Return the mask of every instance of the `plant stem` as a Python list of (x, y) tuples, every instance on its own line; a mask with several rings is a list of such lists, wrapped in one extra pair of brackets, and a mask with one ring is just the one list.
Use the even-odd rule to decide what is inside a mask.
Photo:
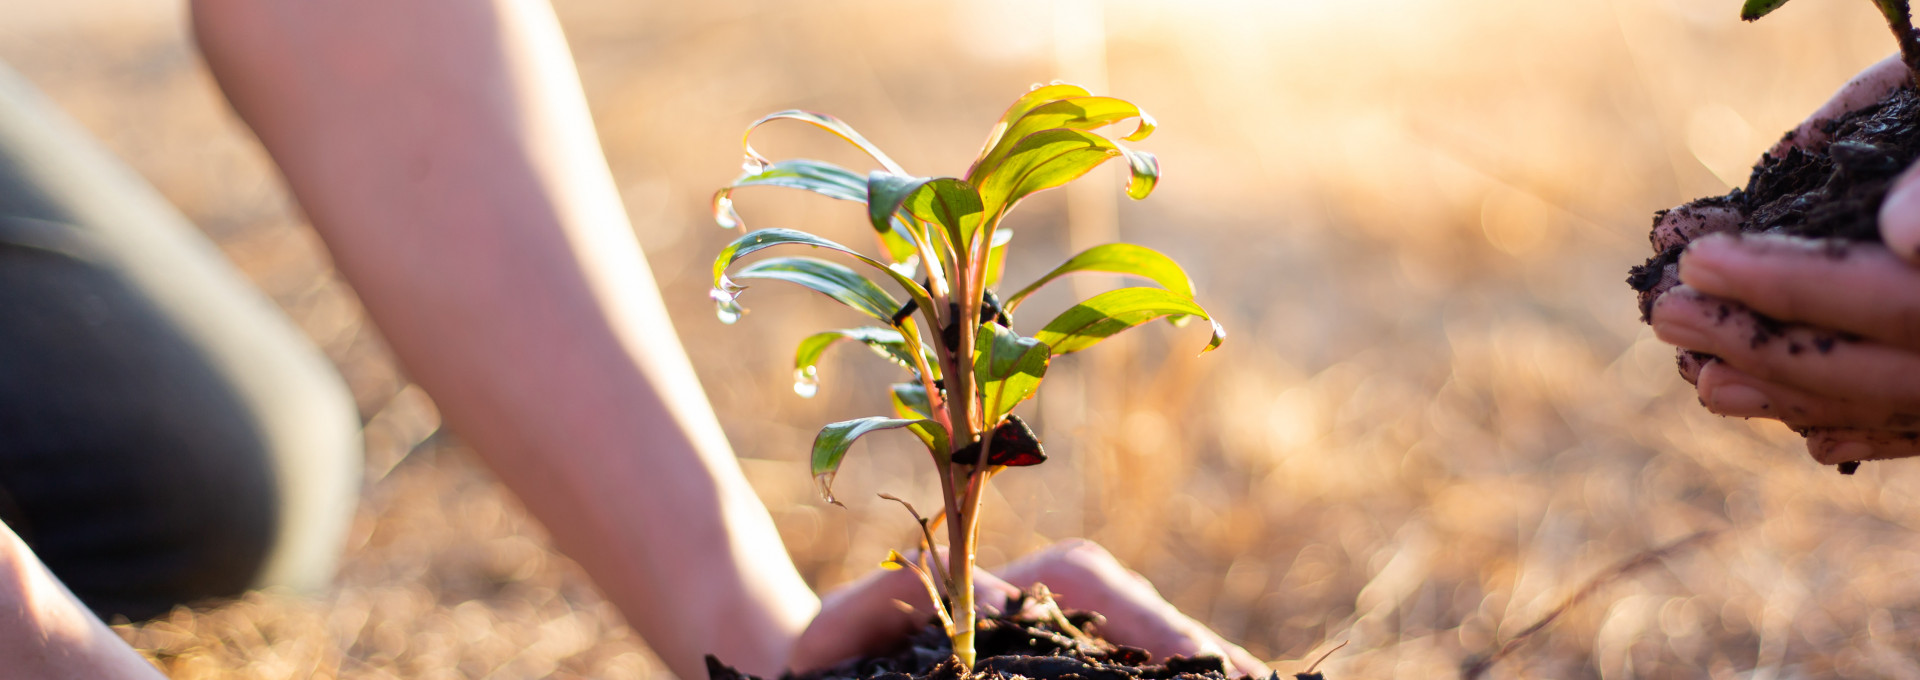
[(1916, 37), (1912, 20), (1909, 0), (1874, 0), (1895, 36), (1900, 50), (1902, 60), (1907, 67), (1909, 84), (1920, 90), (1920, 38)]

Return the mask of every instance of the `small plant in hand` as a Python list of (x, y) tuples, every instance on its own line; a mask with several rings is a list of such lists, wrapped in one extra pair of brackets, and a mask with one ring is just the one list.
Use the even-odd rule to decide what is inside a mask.
[[(736, 189), (765, 186), (794, 188), (866, 205), (867, 226), (878, 246), (873, 256), (811, 234), (779, 227), (751, 231), (727, 246), (713, 263), (713, 296), (721, 320), (733, 324), (745, 311), (738, 301), (747, 281), (785, 281), (822, 293), (867, 317), (868, 325), (822, 332), (801, 340), (795, 357), (794, 390), (804, 397), (816, 392), (817, 363), (828, 348), (842, 342), (861, 343), (901, 367), (905, 380), (888, 387), (894, 413), (827, 424), (811, 447), (811, 471), (825, 500), (835, 503), (831, 484), (853, 442), (866, 434), (903, 429), (922, 443), (939, 477), (943, 506), (929, 517), (908, 506), (923, 536), (916, 558), (890, 553), (882, 566), (912, 570), (925, 584), (938, 621), (897, 657), (851, 661), (830, 674), (857, 677), (888, 671), (935, 677), (963, 677), (976, 672), (1043, 677), (1070, 674), (1096, 677), (1090, 665), (1128, 664), (1131, 677), (1163, 677), (1206, 669), (1224, 675), (1219, 659), (1177, 659), (1149, 667), (1145, 653), (1100, 642), (1085, 630), (1095, 615), (1062, 612), (1040, 588), (1006, 607), (1014, 615), (978, 620), (973, 582), (981, 506), (989, 481), (1006, 470), (1040, 464), (1048, 458), (1039, 440), (1013, 411), (1038, 390), (1054, 357), (1084, 350), (1120, 332), (1164, 317), (1178, 325), (1200, 318), (1212, 328), (1204, 352), (1220, 345), (1225, 332), (1195, 300), (1194, 286), (1179, 264), (1152, 249), (1120, 242), (1092, 247), (1011, 293), (996, 294), (1013, 233), (1006, 225), (1009, 213), (1027, 196), (1074, 181), (1107, 161), (1120, 160), (1130, 168), (1126, 194), (1145, 199), (1160, 179), (1156, 157), (1122, 144), (1145, 139), (1155, 122), (1132, 103), (1058, 83), (1037, 87), (1015, 101), (991, 131), (973, 165), (958, 178), (912, 175), (847, 124), (831, 116), (797, 110), (774, 113), (752, 124), (744, 137), (745, 173), (713, 198), (716, 220), (725, 228), (742, 226), (732, 201)], [(864, 152), (880, 168), (863, 174), (816, 159), (768, 160), (750, 146), (752, 130), (773, 121), (799, 121), (833, 134)], [(1035, 290), (1078, 272), (1104, 272), (1137, 278), (1153, 285), (1120, 288), (1080, 302), (1024, 336), (1014, 318)], [(762, 259), (737, 267), (743, 257), (769, 249), (794, 246), (831, 253), (839, 262), (802, 255)], [(1131, 132), (1116, 140), (1095, 131), (1132, 120)], [(935, 557), (935, 535), (944, 526), (947, 539), (946, 564)], [(741, 676), (710, 658), (715, 678)]]
[[(1650, 321), (1654, 300), (1678, 283), (1677, 263), (1688, 242), (1712, 232), (1734, 230), (1748, 234), (1778, 234), (1829, 241), (1833, 257), (1845, 257), (1845, 242), (1882, 242), (1877, 214), (1898, 176), (1920, 156), (1920, 38), (1916, 36), (1908, 0), (1870, 0), (1890, 25), (1907, 76), (1877, 101), (1788, 133), (1774, 151), (1763, 155), (1745, 186), (1720, 196), (1705, 197), (1655, 215), (1651, 240), (1657, 254), (1630, 272), (1627, 282), (1638, 292), (1643, 321)], [(1782, 339), (1790, 325), (1755, 312), (1752, 342), (1755, 348)], [(1835, 344), (1854, 339), (1843, 334), (1827, 333), (1804, 345), (1794, 342), (1787, 348), (1790, 353), (1831, 351)], [(1754, 22), (1787, 4), (1789, 0), (1745, 0), (1740, 18)], [(1683, 350), (1679, 359), (1683, 374), (1691, 377), (1714, 356)], [(1851, 474), (1858, 463), (1840, 463), (1841, 472)], [(1725, 323), (1730, 309), (1723, 304), (1720, 316)]]

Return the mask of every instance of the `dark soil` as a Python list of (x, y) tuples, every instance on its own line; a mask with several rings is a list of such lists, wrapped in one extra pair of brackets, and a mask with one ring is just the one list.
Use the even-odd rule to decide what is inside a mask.
[[(1724, 195), (1699, 199), (1682, 208), (1727, 207), (1737, 209), (1741, 215), (1740, 230), (1746, 233), (1772, 233), (1840, 241), (1880, 242), (1877, 213), (1894, 179), (1920, 155), (1920, 96), (1910, 87), (1900, 87), (1875, 104), (1820, 124), (1830, 141), (1810, 149), (1793, 148), (1780, 156), (1767, 154), (1753, 170), (1748, 185)], [(1639, 293), (1644, 321), (1668, 269), (1676, 263), (1684, 246), (1669, 247), (1630, 272), (1628, 283)], [(1761, 326), (1772, 326), (1776, 335), (1781, 323), (1763, 318)], [(1668, 213), (1664, 210), (1655, 217), (1656, 225)]]
[[(970, 673), (952, 654), (950, 642), (937, 622), (931, 622), (892, 654), (851, 660), (827, 669), (799, 675), (783, 674), (781, 680), (1012, 680), (1019, 677), (1035, 680), (1228, 680), (1224, 662), (1216, 657), (1170, 657), (1159, 663), (1151, 663), (1149, 654), (1141, 649), (1115, 645), (1100, 638), (1098, 630), (1105, 620), (1098, 614), (1069, 610), (1064, 617), (1088, 637), (1079, 638), (1047, 621), (1045, 616), (1029, 614), (985, 618), (978, 623), (976, 645), (979, 661)], [(746, 675), (708, 655), (709, 680), (761, 680), (756, 676)], [(1021, 601), (1009, 603), (1008, 611), (1036, 611)]]

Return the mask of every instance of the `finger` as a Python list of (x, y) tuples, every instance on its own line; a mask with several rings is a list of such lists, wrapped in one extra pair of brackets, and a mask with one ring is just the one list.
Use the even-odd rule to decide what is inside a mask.
[(1878, 213), (1881, 236), (1892, 252), (1908, 262), (1920, 263), (1920, 164), (1915, 164), (1907, 169), (1895, 182)]
[(1713, 363), (1715, 358), (1711, 355), (1695, 351), (1679, 346), (1676, 350), (1676, 360), (1681, 377), (1689, 383), (1697, 385), (1699, 375), (1706, 365)]
[(1271, 672), (1264, 663), (1243, 649), (1228, 642), (1166, 601), (1145, 578), (1123, 566), (1098, 544), (1082, 540), (1069, 540), (1035, 553), (997, 571), (1013, 585), (1028, 589), (1033, 583), (1046, 583), (1062, 606), (1102, 613), (1107, 619), (1100, 631), (1110, 642), (1145, 649), (1157, 658), (1175, 655), (1189, 656), (1210, 655), (1222, 658), (1239, 674), (1263, 678)]
[(1741, 218), (1737, 208), (1724, 204), (1723, 200), (1717, 197), (1677, 207), (1657, 214), (1650, 238), (1655, 252), (1661, 252), (1676, 246), (1683, 246), (1705, 235), (1716, 233), (1737, 231)]
[(1713, 362), (1701, 371), (1697, 388), (1702, 402), (1711, 412), (1730, 417), (1758, 417), (1779, 420), (1797, 429), (1816, 428), (1864, 428), (1903, 431), (1920, 431), (1920, 413), (1895, 411), (1881, 405), (1823, 396), (1757, 378), (1723, 362)]
[(1805, 431), (1808, 451), (1818, 463), (1833, 465), (1864, 461), (1902, 458), (1920, 455), (1920, 433), (1836, 428)]
[(1752, 376), (1821, 395), (1877, 404), (1899, 411), (1920, 410), (1920, 355), (1832, 332), (1758, 318), (1738, 302), (1709, 297), (1684, 285), (1670, 290), (1657, 301), (1653, 310), (1653, 325), (1659, 339), (1688, 349), (1708, 353)]
[(1905, 65), (1897, 54), (1873, 65), (1859, 73), (1802, 123), (1782, 138), (1768, 153), (1779, 157), (1794, 148), (1814, 149), (1828, 141), (1830, 137), (1823, 128), (1826, 123), (1856, 109), (1873, 104), (1904, 83), (1908, 77)]
[(1714, 235), (1695, 240), (1680, 258), (1679, 277), (1684, 284), (1707, 295), (1739, 300), (1749, 308), (1773, 318), (1850, 332), (1896, 347), (1920, 351), (1920, 268), (1903, 260), (1879, 244), (1816, 240), (1777, 235)]

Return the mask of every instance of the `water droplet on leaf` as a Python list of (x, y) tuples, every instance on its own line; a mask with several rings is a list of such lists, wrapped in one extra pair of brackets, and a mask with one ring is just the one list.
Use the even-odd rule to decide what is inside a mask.
[(713, 204), (714, 221), (723, 229), (734, 229), (740, 227), (742, 222), (729, 195), (724, 192), (716, 195)]
[(743, 171), (751, 175), (757, 175), (765, 172), (771, 165), (768, 161), (754, 154), (749, 154), (744, 157), (742, 165)]
[(835, 470), (815, 475), (815, 480), (823, 501), (843, 507), (846, 507), (836, 499), (832, 494), (831, 485), (836, 474)]
[(709, 296), (716, 302), (716, 317), (724, 324), (730, 325), (736, 323), (744, 313), (745, 309), (737, 303), (737, 292), (730, 292), (716, 288), (710, 291)]
[(796, 369), (794, 375), (794, 392), (802, 398), (813, 398), (818, 392), (817, 369), (813, 365), (802, 368)]

